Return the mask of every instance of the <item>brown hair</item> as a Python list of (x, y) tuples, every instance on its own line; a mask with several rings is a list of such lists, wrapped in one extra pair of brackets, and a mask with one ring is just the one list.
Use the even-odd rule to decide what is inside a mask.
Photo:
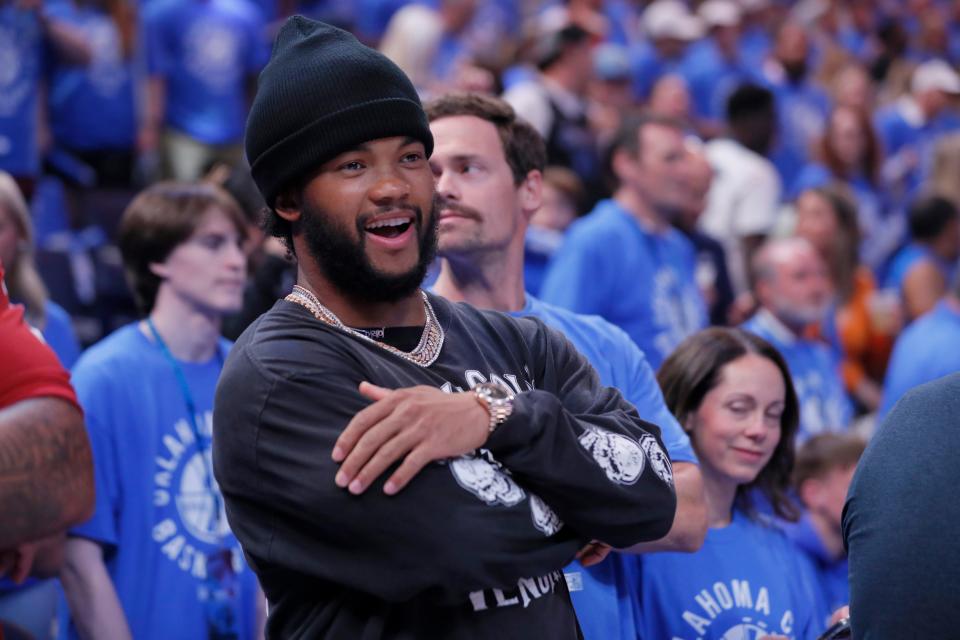
[(31, 215), (21, 192), (15, 181), (8, 173), (0, 171), (0, 216), (4, 210), (16, 227), (18, 242), (17, 256), (13, 264), (3, 265), (6, 272), (5, 277), (11, 299), (23, 303), (28, 321), (32, 326), (42, 330), (46, 320), (45, 307), (48, 297), (48, 291), (34, 265), (34, 233)]
[(738, 486), (734, 506), (748, 514), (754, 513), (751, 495), (756, 488), (768, 499), (775, 513), (782, 518), (796, 520), (797, 512), (788, 494), (790, 478), (794, 459), (794, 440), (799, 422), (799, 405), (788, 368), (780, 353), (770, 343), (755, 335), (738, 328), (712, 327), (701, 331), (685, 339), (662, 364), (657, 376), (667, 406), (686, 431), (708, 392), (719, 384), (724, 366), (748, 354), (756, 354), (769, 360), (780, 370), (785, 386), (785, 405), (781, 420), (780, 439), (769, 461), (751, 483)]
[(847, 106), (837, 107), (831, 114), (823, 135), (819, 142), (817, 151), (824, 163), (833, 175), (846, 180), (855, 177), (850, 175), (838, 156), (831, 142), (832, 138), (832, 123), (837, 112), (841, 110), (847, 110), (853, 113), (864, 136), (864, 152), (858, 168), (869, 182), (873, 185), (877, 185), (881, 160), (878, 139), (869, 115), (864, 110)]
[(511, 169), (515, 185), (520, 185), (534, 169), (543, 173), (546, 162), (546, 152), (545, 143), (536, 129), (525, 120), (518, 117), (512, 107), (502, 99), (475, 93), (455, 92), (444, 95), (425, 104), (424, 108), (430, 122), (444, 117), (463, 116), (473, 116), (487, 121), (494, 125), (498, 132), (507, 161)]
[(160, 182), (149, 187), (138, 194), (124, 212), (119, 231), (118, 243), (123, 259), (128, 281), (133, 291), (138, 308), (144, 314), (149, 314), (153, 308), (162, 279), (151, 271), (150, 265), (164, 262), (175, 248), (187, 240), (196, 230), (204, 215), (212, 208), (217, 208), (225, 214), (244, 238), (247, 233), (244, 217), (238, 204), (226, 191), (210, 183), (192, 183)]
[(857, 464), (866, 447), (866, 442), (858, 436), (841, 433), (824, 433), (811, 438), (802, 445), (798, 450), (792, 478), (794, 488), (798, 490), (806, 480), (821, 478), (834, 469), (847, 469)]
[(832, 210), (838, 229), (838, 234), (834, 239), (831, 255), (823, 256), (830, 270), (831, 278), (840, 300), (844, 302), (848, 301), (854, 290), (856, 272), (860, 263), (859, 252), (861, 235), (855, 201), (848, 188), (840, 184), (806, 189), (798, 198), (809, 192), (813, 193), (824, 199)]

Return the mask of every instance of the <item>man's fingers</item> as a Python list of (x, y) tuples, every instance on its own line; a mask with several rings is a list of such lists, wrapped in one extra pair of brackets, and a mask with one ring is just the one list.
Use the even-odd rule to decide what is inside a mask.
[(391, 476), (384, 485), (384, 493), (388, 495), (394, 495), (404, 488), (423, 468), (423, 467), (434, 459), (425, 449), (424, 447), (420, 446), (409, 452), (400, 466)]
[(364, 491), (392, 465), (404, 457), (418, 442), (415, 434), (398, 428), (393, 437), (378, 448), (376, 452), (357, 474), (354, 479), (350, 482), (349, 489), (351, 493), (358, 494)]
[(350, 455), (357, 443), (368, 430), (388, 416), (393, 410), (394, 404), (388, 397), (372, 404), (360, 411), (351, 419), (346, 428), (342, 431), (335, 444), (332, 451), (332, 458), (336, 463), (344, 460)]
[(349, 488), (352, 493), (361, 493), (373, 478), (368, 478), (367, 482), (358, 481), (357, 476), (386, 443), (388, 443), (401, 429), (402, 423), (390, 415), (373, 426), (363, 433), (341, 465), (334, 482), (341, 488)]
[(359, 388), (360, 394), (369, 399), (376, 401), (386, 397), (393, 391), (390, 389), (378, 386), (365, 381), (360, 383)]

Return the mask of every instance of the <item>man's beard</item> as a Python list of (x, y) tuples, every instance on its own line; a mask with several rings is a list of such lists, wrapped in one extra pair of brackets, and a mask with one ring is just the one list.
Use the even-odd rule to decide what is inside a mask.
[(437, 208), (435, 199), (425, 221), (421, 207), (413, 205), (384, 207), (385, 212), (402, 208), (414, 214), (414, 231), (418, 239), (419, 251), (418, 263), (407, 272), (399, 274), (386, 274), (377, 269), (370, 261), (366, 253), (366, 234), (364, 225), (381, 210), (362, 214), (356, 220), (357, 239), (353, 238), (345, 229), (332, 220), (322, 209), (313, 207), (304, 203), (301, 218), (301, 226), (309, 253), (316, 261), (318, 266), (334, 287), (345, 296), (359, 303), (395, 303), (414, 293), (424, 280), (426, 273), (436, 254), (437, 226)]

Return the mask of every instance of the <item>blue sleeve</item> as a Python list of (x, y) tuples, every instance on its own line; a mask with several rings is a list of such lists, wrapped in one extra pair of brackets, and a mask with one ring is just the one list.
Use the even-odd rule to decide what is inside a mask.
[(543, 301), (580, 313), (604, 315), (609, 299), (610, 285), (615, 283), (614, 274), (608, 273), (606, 257), (611, 253), (610, 247), (606, 246), (595, 237), (584, 230), (574, 227), (568, 234), (563, 244), (551, 260), (540, 294)]
[(147, 71), (150, 76), (166, 76), (172, 74), (173, 57), (167, 46), (166, 32), (164, 14), (156, 8), (152, 11), (148, 8), (144, 16), (141, 27), (141, 32), (144, 37), (144, 47)]
[(69, 316), (63, 308), (49, 300), (45, 307), (46, 323), (42, 333), (45, 340), (58, 357), (62, 365), (68, 369), (72, 368), (80, 354), (80, 346), (72, 326)]
[(72, 381), (82, 408), (93, 454), (95, 485), (95, 506), (93, 515), (89, 520), (71, 529), (70, 535), (87, 538), (112, 547), (118, 544), (118, 528), (115, 516), (118, 510), (120, 490), (120, 474), (115, 435), (116, 426), (113, 419), (117, 404), (111, 401), (109, 379), (106, 371), (95, 365), (86, 365), (82, 361), (72, 374)]
[(660, 427), (662, 439), (670, 457), (675, 462), (685, 462), (698, 463), (689, 438), (666, 405), (662, 393), (651, 368), (643, 352), (623, 333), (622, 354), (629, 370), (629, 376), (622, 390), (625, 398), (634, 405), (642, 418)]

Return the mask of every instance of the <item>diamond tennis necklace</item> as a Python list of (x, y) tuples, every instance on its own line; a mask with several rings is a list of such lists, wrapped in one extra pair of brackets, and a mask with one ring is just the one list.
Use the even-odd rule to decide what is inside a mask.
[(292, 292), (286, 296), (285, 300), (304, 306), (319, 320), (386, 350), (421, 367), (427, 367), (434, 363), (441, 351), (445, 337), (444, 331), (437, 320), (426, 293), (422, 292), (426, 321), (420, 341), (412, 351), (406, 352), (372, 338), (364, 332), (345, 325), (335, 314), (322, 304), (314, 294), (299, 285), (294, 285)]

